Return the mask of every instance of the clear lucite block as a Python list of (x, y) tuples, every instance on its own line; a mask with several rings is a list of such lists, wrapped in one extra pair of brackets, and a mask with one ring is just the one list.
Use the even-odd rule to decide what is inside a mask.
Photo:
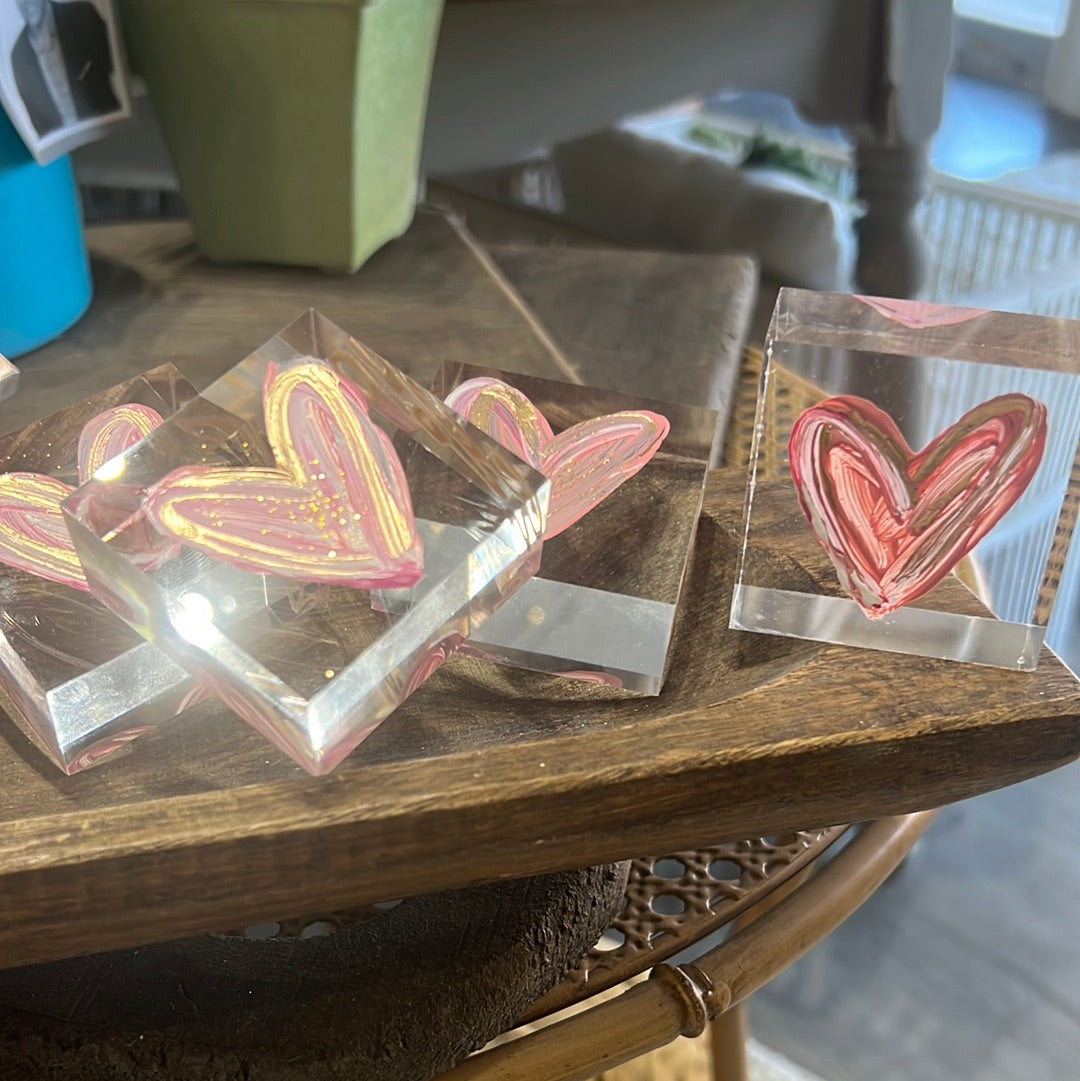
[[(557, 521), (568, 518), (561, 507), (575, 502), (574, 482), (561, 484), (555, 471), (541, 569), (494, 617), (468, 639), (465, 650), (499, 662), (650, 695), (659, 694), (665, 677), (670, 643), (703, 498), (705, 480), (718, 425), (715, 411), (467, 365), (447, 364), (433, 383), (437, 395), (453, 403), (452, 393), (473, 380), (498, 380), (521, 392), (550, 424), (554, 438), (546, 447), (569, 471), (580, 470), (582, 487), (592, 487), (592, 497), (606, 490), (605, 473), (625, 471), (638, 448), (632, 439), (621, 440), (600, 418), (619, 412), (632, 420), (648, 413), (662, 416), (670, 426), (659, 447), (640, 469), (561, 532)], [(507, 444), (532, 443), (537, 458), (544, 456), (527, 412), (524, 429), (506, 433)], [(597, 436), (604, 442), (602, 452), (590, 445)], [(481, 412), (473, 419), (482, 426), (487, 416)]]
[(1025, 670), (1036, 668), (1063, 575), (1076, 572), (1067, 556), (1080, 502), (1080, 323), (1050, 318), (952, 308), (922, 303), (782, 289), (769, 331), (751, 458), (743, 545), (730, 617), (733, 628)]
[[(314, 310), (281, 331), (67, 501), (64, 514), (92, 589), (104, 603), (305, 769), (317, 775), (331, 770), (531, 576), (539, 562), (548, 484), (543, 477), (458, 418), (444, 404)], [(147, 568), (145, 545), (159, 531), (183, 542), (176, 556)]]
[[(119, 418), (121, 426), (137, 414), (124, 407), (146, 407), (166, 418), (196, 394), (175, 369), (167, 364), (0, 438), (2, 562), (0, 566), (0, 694), (7, 712), (29, 739), (65, 773), (73, 774), (109, 757), (176, 714), (193, 687), (187, 674), (136, 634), (85, 590), (78, 561), (68, 539), (60, 505), (63, 495), (110, 450), (109, 434), (125, 436), (115, 425), (102, 429), (103, 417)], [(129, 438), (142, 430), (128, 427)]]

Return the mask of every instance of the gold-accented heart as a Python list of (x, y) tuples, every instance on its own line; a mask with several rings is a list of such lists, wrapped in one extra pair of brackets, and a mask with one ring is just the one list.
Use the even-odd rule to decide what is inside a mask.
[[(49, 475), (26, 472), (0, 474), (0, 562), (54, 582), (85, 592), (89, 589), (61, 513), (60, 505), (75, 489)], [(86, 423), (78, 440), (77, 465), (80, 483), (84, 483), (107, 462), (128, 449), (162, 423), (162, 417), (151, 407), (129, 403), (108, 409)], [(154, 551), (154, 558), (160, 561), (163, 552)]]
[(367, 403), (357, 388), (324, 364), (308, 360), (280, 371), (269, 368), (263, 390), (264, 420), (276, 467), (247, 468), (192, 466), (175, 469), (149, 491), (145, 505), (150, 518), (159, 529), (190, 546), (247, 571), (309, 582), (323, 582), (363, 589), (403, 587), (415, 584), (423, 575), (423, 549), (416, 532), (405, 472), (388, 436), (370, 419)]
[(805, 410), (793, 426), (789, 442), (790, 466), (801, 510), (833, 562), (841, 584), (871, 619), (893, 612), (930, 591), (989, 533), (1027, 488), (1041, 462), (1046, 440), (1046, 406), (1022, 394), (1003, 394), (972, 409), (918, 453), (912, 452), (891, 416), (870, 402), (855, 396), (835, 396)]
[(544, 539), (551, 539), (571, 526), (645, 466), (654, 455), (670, 429), (666, 418), (650, 411), (624, 411), (583, 421), (555, 436), (547, 419), (522, 392), (498, 379), (480, 376), (460, 384), (445, 399), (450, 407), (552, 481)]

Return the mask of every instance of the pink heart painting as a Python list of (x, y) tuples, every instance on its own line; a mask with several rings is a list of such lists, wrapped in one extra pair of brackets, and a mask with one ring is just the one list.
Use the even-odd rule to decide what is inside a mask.
[(482, 377), (466, 380), (445, 398), (448, 406), (552, 480), (544, 537), (547, 541), (565, 531), (644, 467), (655, 454), (668, 433), (670, 425), (665, 417), (650, 411), (623, 411), (583, 421), (556, 435), (545, 417), (523, 393), (496, 378)]
[(309, 362), (267, 372), (263, 393), (264, 421), (275, 462), (275, 467), (185, 466), (171, 472), (149, 491), (146, 504), (149, 518), (163, 532), (200, 551), (251, 572), (362, 589), (404, 587), (415, 584), (423, 575), (423, 549), (417, 534), (404, 470), (388, 436), (370, 419), (367, 403), (357, 388), (324, 364)]
[[(47, 475), (28, 472), (0, 474), (0, 562), (48, 580), (85, 592), (89, 589), (61, 513), (59, 504), (74, 491), (73, 487)], [(112, 408), (91, 419), (83, 428), (78, 442), (77, 463), (79, 482), (84, 483), (105, 463), (128, 449), (162, 423), (162, 417), (152, 408), (137, 404), (124, 404)], [(164, 557), (160, 549), (152, 554), (156, 561)]]
[(802, 412), (793, 427), (789, 442), (790, 466), (801, 510), (833, 563), (841, 584), (870, 618), (879, 618), (926, 594), (946, 576), (1004, 516), (1029, 485), (1041, 462), (1046, 440), (1046, 406), (1022, 394), (1006, 394), (976, 406), (917, 453), (912, 452), (891, 416), (867, 400), (853, 396), (832, 397)]

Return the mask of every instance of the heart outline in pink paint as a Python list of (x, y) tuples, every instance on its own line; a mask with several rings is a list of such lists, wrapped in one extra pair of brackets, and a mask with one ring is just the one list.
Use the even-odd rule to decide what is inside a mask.
[[(0, 475), (0, 563), (82, 592), (90, 592), (60, 509), (60, 505), (75, 489), (57, 478), (33, 472), (13, 472)], [(164, 422), (161, 415), (151, 407), (135, 403), (125, 403), (106, 410), (87, 421), (80, 433), (76, 455), (79, 481), (84, 484), (105, 463), (128, 449)], [(149, 556), (158, 563), (169, 554), (159, 545)]]
[(996, 525), (1028, 487), (1041, 462), (1046, 440), (1046, 406), (1022, 394), (1004, 394), (974, 407), (917, 453), (911, 450), (891, 417), (873, 403), (855, 396), (835, 396), (805, 410), (794, 423), (788, 445), (791, 472), (801, 510), (834, 565), (841, 584), (869, 618), (878, 618), (902, 607), (933, 589)]
[(148, 517), (159, 530), (198, 550), (251, 573), (270, 574), (303, 582), (319, 582), (361, 589), (409, 587), (423, 576), (423, 546), (417, 535), (405, 471), (390, 439), (370, 418), (367, 403), (357, 387), (325, 364), (310, 360), (281, 369), (269, 365), (263, 387), (264, 422), (276, 465), (270, 467), (186, 466), (173, 470), (148, 491), (145, 502)]
[(462, 382), (446, 398), (447, 405), (552, 481), (544, 537), (547, 541), (565, 531), (643, 468), (655, 454), (671, 428), (667, 418), (647, 410), (618, 412), (582, 421), (556, 435), (539, 409), (520, 391), (501, 380), (490, 377), (479, 377)]

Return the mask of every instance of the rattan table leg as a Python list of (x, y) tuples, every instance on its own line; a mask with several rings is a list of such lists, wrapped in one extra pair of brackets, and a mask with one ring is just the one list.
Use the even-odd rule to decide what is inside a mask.
[(670, 1043), (682, 1030), (684, 1009), (677, 996), (661, 981), (651, 979), (635, 985), (623, 994), (568, 1019), (474, 1056), (441, 1077), (440, 1081), (527, 1081), (589, 1081), (597, 1075)]
[(739, 1005), (718, 1015), (710, 1022), (709, 1033), (713, 1081), (748, 1081), (747, 1050), (746, 1044), (748, 1032), (745, 1006)]
[[(749, 1028), (747, 1003), (741, 1003), (713, 1018), (709, 1026), (713, 1081), (748, 1081), (747, 1042)], [(799, 888), (815, 871), (816, 862), (809, 865), (783, 883), (733, 922), (732, 931), (736, 933), (770, 911), (784, 899)]]

